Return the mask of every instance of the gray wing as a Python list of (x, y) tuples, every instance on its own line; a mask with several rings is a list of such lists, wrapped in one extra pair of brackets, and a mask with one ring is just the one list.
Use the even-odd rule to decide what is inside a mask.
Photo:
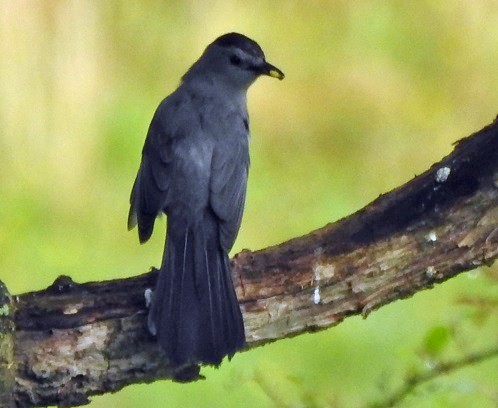
[(165, 111), (168, 107), (167, 98), (158, 107), (149, 128), (142, 154), (142, 161), (130, 196), (130, 209), (128, 219), (128, 229), (130, 230), (138, 224), (139, 238), (141, 243), (146, 242), (152, 234), (155, 220), (168, 204), (168, 192), (171, 180), (174, 136), (168, 133), (165, 121)]
[(245, 201), (249, 163), (248, 140), (245, 135), (235, 142), (223, 144), (219, 149), (215, 149), (212, 159), (210, 189), (210, 203), (213, 210), (220, 220), (220, 242), (223, 248), (228, 251), (232, 248), (238, 233), (240, 227)]

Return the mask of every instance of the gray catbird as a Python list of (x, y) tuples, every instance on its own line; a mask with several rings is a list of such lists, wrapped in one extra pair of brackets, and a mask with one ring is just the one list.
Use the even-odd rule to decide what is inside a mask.
[(249, 162), (249, 125), (246, 100), (247, 89), (261, 74), (281, 79), (285, 78), (281, 70), (266, 62), (264, 53), (256, 42), (239, 33), (230, 33), (217, 38), (204, 52), (183, 77), (179, 88), (161, 102), (151, 122), (142, 152), (142, 161), (131, 193), (128, 229), (138, 224), (139, 241), (145, 243), (152, 235), (155, 219), (162, 212), (168, 216), (165, 248), (161, 267), (148, 318), (149, 331), (156, 336), (171, 365), (177, 367), (200, 363), (218, 366), (226, 354), (231, 358), (235, 352), (245, 347), (244, 325), (232, 281), (228, 254), (234, 243), (240, 226), (245, 199)]

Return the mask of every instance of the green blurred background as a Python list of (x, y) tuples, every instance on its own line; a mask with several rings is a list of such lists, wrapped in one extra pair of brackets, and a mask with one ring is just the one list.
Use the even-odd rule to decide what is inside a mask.
[[(128, 200), (149, 122), (158, 103), (177, 86), (180, 77), (214, 38), (229, 31), (240, 31), (259, 42), (271, 62), (287, 73), (283, 82), (262, 78), (250, 89), (249, 99), (252, 133), (252, 163), (245, 215), (234, 253), (244, 248), (259, 249), (298, 236), (352, 213), (381, 194), (405, 182), (450, 152), (452, 143), (491, 122), (498, 111), (498, 4), (495, 0), (468, 2), (428, 1), (250, 1), (0, 1), (0, 277), (14, 293), (43, 289), (62, 273), (80, 282), (137, 275), (160, 263), (165, 222), (162, 218), (151, 242), (141, 247), (135, 232), (126, 231)], [(483, 345), (491, 335), (496, 340), (496, 326), (488, 322), (478, 324), (468, 317), (473, 311), (457, 302), (461, 297), (479, 295), (490, 288), (489, 279), (483, 271), (462, 275), (433, 289), (383, 308), (366, 319), (352, 318), (325, 332), (285, 340), (239, 355), (218, 370), (204, 369), (207, 381), (182, 386), (167, 381), (129, 387), (115, 394), (93, 398), (90, 407), (162, 407), (166, 406), (247, 407), (361, 406), (377, 399), (399, 382), (402, 374), (424, 364), (421, 351), (435, 329), (450, 333), (448, 356), (461, 354), (455, 335), (469, 349)], [(495, 359), (439, 380), (405, 401), (407, 407), (491, 407), (498, 397)]]

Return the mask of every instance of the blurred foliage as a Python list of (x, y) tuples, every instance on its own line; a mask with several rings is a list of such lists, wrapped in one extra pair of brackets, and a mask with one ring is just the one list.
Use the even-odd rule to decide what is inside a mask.
[[(0, 277), (13, 293), (42, 289), (60, 274), (69, 274), (77, 281), (102, 280), (139, 274), (161, 261), (164, 221), (159, 221), (152, 242), (140, 247), (135, 233), (126, 232), (128, 199), (148, 124), (159, 101), (174, 89), (181, 76), (209, 42), (224, 32), (240, 31), (259, 41), (270, 60), (288, 75), (283, 82), (263, 78), (249, 91), (252, 134), (252, 163), (247, 204), (242, 229), (234, 250), (262, 248), (307, 232), (354, 212), (382, 193), (406, 181), (450, 152), (452, 143), (491, 122), (498, 110), (498, 6), (495, 1), (455, 2), (424, 0), (416, 2), (348, 0), (296, 2), (230, 1), (59, 1), (9, 0), (0, 3)], [(332, 330), (282, 341), (238, 356), (218, 370), (204, 369), (207, 381), (183, 386), (166, 382), (129, 387), (117, 394), (95, 397), (90, 407), (235, 406), (245, 407), (358, 406), (388, 391), (379, 385), (399, 382), (408, 366), (420, 363), (420, 347), (434, 356), (454, 352), (452, 332), (457, 329), (462, 347), (478, 346), (496, 337), (496, 325), (468, 323), (479, 308), (457, 301), (465, 296), (471, 301), (490, 286), (481, 273), (466, 274), (410, 299), (383, 308), (364, 321), (353, 317)], [(449, 407), (486, 407), (496, 393), (497, 361), (490, 361), (440, 380), (437, 389), (430, 388), (406, 401), (406, 406)]]
[(452, 331), (449, 327), (441, 325), (436, 325), (428, 330), (425, 336), (423, 344), (423, 352), (427, 357), (432, 358), (436, 358), (442, 354), (442, 353), (448, 346), (452, 336)]

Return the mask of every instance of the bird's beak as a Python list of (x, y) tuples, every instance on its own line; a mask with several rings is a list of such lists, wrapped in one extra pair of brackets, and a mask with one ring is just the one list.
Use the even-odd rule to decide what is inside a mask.
[(261, 68), (260, 74), (265, 75), (276, 78), (280, 80), (284, 79), (285, 75), (284, 74), (281, 70), (269, 63), (265, 62)]

